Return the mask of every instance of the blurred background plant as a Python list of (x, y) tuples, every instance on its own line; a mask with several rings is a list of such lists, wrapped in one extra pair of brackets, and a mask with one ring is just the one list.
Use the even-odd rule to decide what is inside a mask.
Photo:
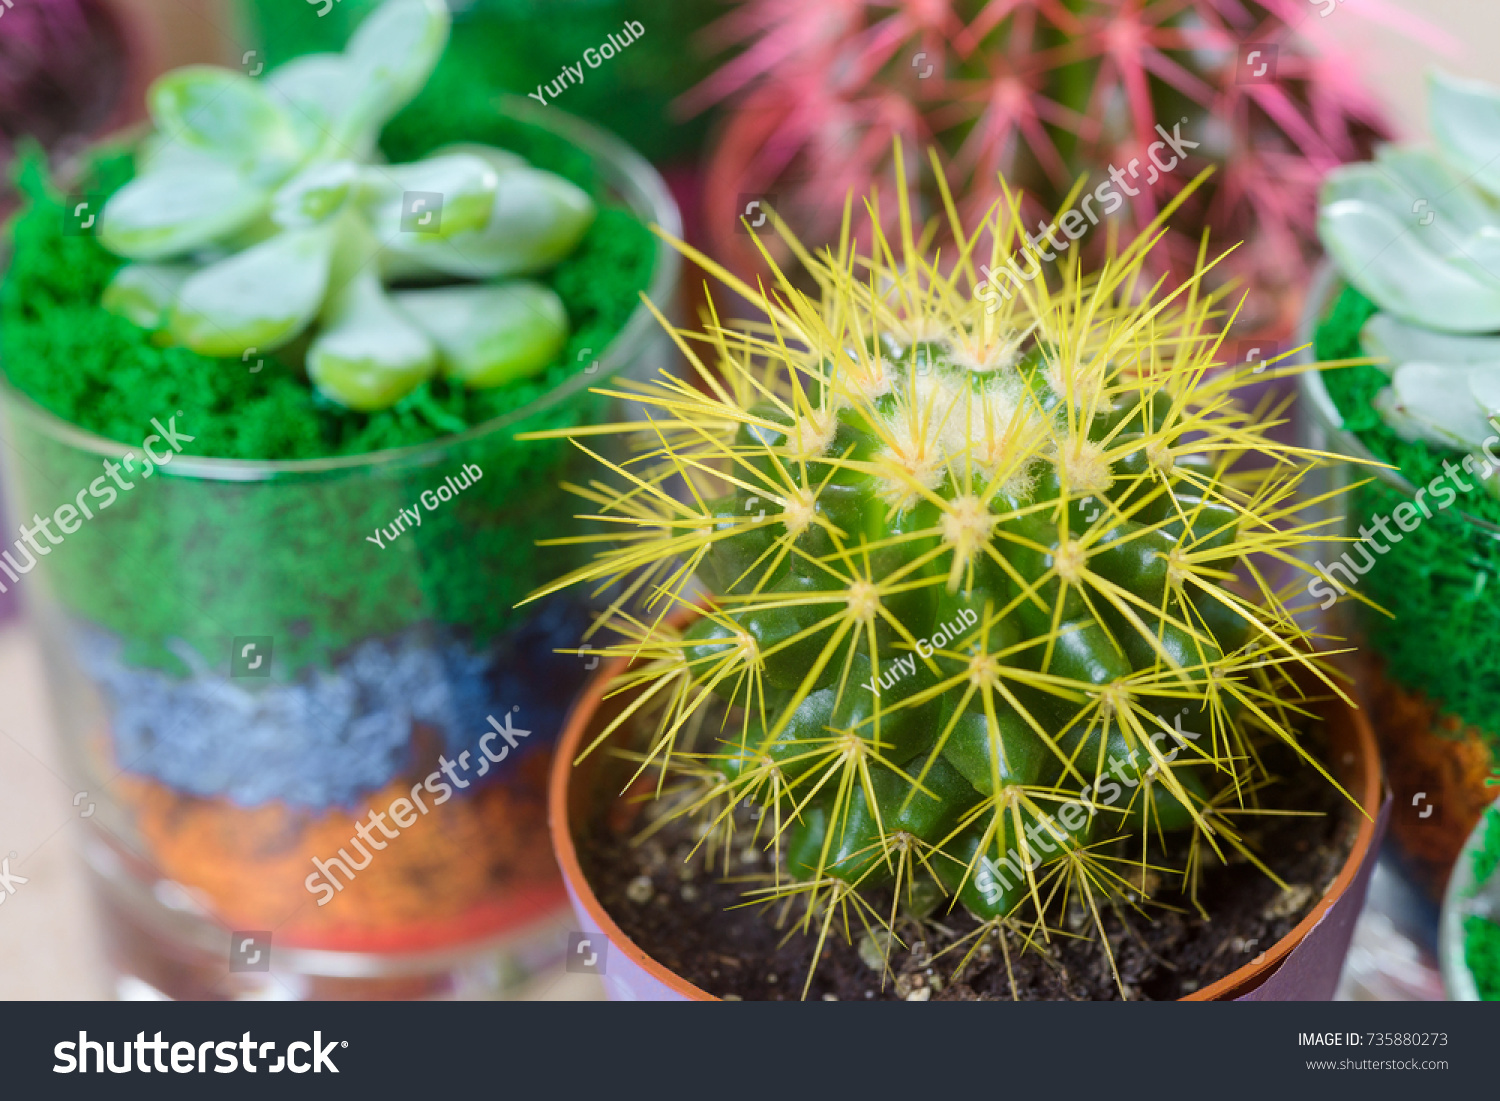
[[(2, 8), (4, 20), (0, 27), (0, 167), (11, 164), (18, 141), (32, 138), (53, 154), (66, 155), (111, 124), (123, 121), (122, 110), (128, 110), (126, 90), (134, 74), (127, 32), (111, 6), (94, 0), (27, 0)], [(0, 183), (0, 215), (8, 211), (16, 199), (7, 173)]]
[(1430, 127), (1437, 144), (1436, 152), (1409, 146), (1382, 147), (1375, 162), (1348, 166), (1330, 174), (1321, 194), (1320, 236), (1341, 278), (1379, 309), (1361, 331), (1361, 351), (1376, 358), (1391, 381), (1371, 401), (1387, 426), (1405, 441), (1422, 441), (1435, 449), (1468, 451), (1483, 463), (1482, 444), (1494, 434), (1489, 418), (1500, 410), (1500, 342), (1493, 335), (1500, 327), (1500, 173), (1500, 86), (1432, 73), (1429, 82)]
[[(713, 5), (702, 0), (649, 0), (633, 3), (608, 0), (453, 0), (454, 31), (448, 51), (425, 91), (407, 111), (411, 116), (440, 111), (454, 100), (488, 99), (501, 92), (524, 94), (556, 78), (565, 64), (578, 64), (585, 49), (597, 46), (630, 18), (644, 24), (640, 41), (596, 69), (587, 69), (582, 84), (569, 87), (559, 107), (607, 127), (657, 164), (693, 159), (712, 121), (704, 116), (682, 126), (668, 114), (671, 101), (707, 73), (709, 66), (692, 52), (689, 38), (716, 13)], [(252, 38), (275, 64), (309, 52), (337, 50), (377, 0), (341, 0), (321, 19), (317, 8), (295, 0), (247, 0), (243, 8)]]
[[(1316, 191), (1323, 174), (1340, 163), (1363, 158), (1388, 130), (1381, 111), (1335, 43), (1340, 31), (1302, 0), (849, 0), (831, 5), (794, 0), (744, 0), (704, 31), (703, 41), (728, 59), (680, 101), (689, 113), (727, 104), (728, 117), (712, 151), (705, 214), (721, 254), (743, 271), (756, 260), (747, 237), (732, 235), (748, 197), (765, 197), (809, 244), (833, 240), (846, 193), (875, 178), (889, 194), (891, 139), (938, 148), (966, 216), (972, 217), (996, 199), (999, 173), (1033, 197), (1024, 213), (1029, 225), (1052, 214), (1080, 176), (1091, 191), (1115, 165), (1124, 175), (1119, 231), (1127, 238), (1149, 222), (1204, 166), (1217, 165), (1215, 177), (1185, 205), (1151, 258), (1152, 269), (1188, 272), (1205, 230), (1214, 249), (1246, 241), (1224, 274), (1248, 278), (1261, 293), (1251, 307), (1269, 320), (1316, 250)], [(1186, 140), (1187, 163), (1166, 173), (1147, 172), (1158, 125)], [(1425, 31), (1413, 16), (1393, 11), (1387, 18), (1414, 36)], [(931, 179), (912, 177), (930, 213), (937, 208)]]
[(1367, 640), (1371, 666), (1364, 677), (1398, 805), (1424, 807), (1393, 822), (1393, 857), (1403, 876), (1436, 906), (1465, 839), (1496, 795), (1490, 778), (1500, 758), (1500, 633), (1488, 584), (1500, 566), (1500, 480), (1490, 459), (1500, 402), (1500, 224), (1495, 213), (1500, 194), (1500, 86), (1433, 70), (1423, 100), (1432, 142), (1388, 145), (1371, 162), (1346, 166), (1331, 174), (1322, 189), (1319, 231), (1329, 256), (1328, 272), (1309, 313), (1309, 329), (1319, 358), (1369, 358), (1369, 362), (1303, 382), (1310, 440), (1325, 436), (1338, 450), (1389, 464), (1351, 494), (1345, 532), (1364, 532), (1387, 516), (1403, 517), (1455, 471), (1456, 502), (1382, 550), (1378, 566), (1362, 566), (1364, 543), (1350, 545), (1347, 554), (1361, 572), (1360, 601), (1347, 609)]

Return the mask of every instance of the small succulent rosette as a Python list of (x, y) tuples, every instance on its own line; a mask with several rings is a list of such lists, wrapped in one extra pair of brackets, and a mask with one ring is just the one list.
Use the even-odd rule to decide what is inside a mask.
[(1380, 362), (1391, 384), (1376, 397), (1384, 422), (1403, 439), (1424, 442), (1437, 449), (1479, 452), (1485, 440), (1496, 434), (1488, 419), (1500, 412), (1500, 160), (1500, 87), (1434, 74), (1429, 81), (1429, 118), (1437, 150), (1392, 145), (1380, 149), (1374, 162), (1343, 167), (1330, 175), (1322, 190), (1318, 231), (1341, 276), (1378, 308), (1360, 333), (1363, 350)]
[[(97, 862), (108, 900), (146, 907), (158, 938), (222, 954), (222, 927), (274, 930), (280, 944), (347, 952), (424, 951), (496, 936), (547, 916), (563, 899), (546, 841), (542, 780), (570, 693), (587, 674), (587, 659), (557, 654), (582, 639), (588, 620), (581, 600), (515, 607), (571, 550), (534, 551), (555, 526), (569, 449), (562, 441), (518, 441), (525, 431), (599, 423), (614, 404), (589, 386), (670, 366), (670, 347), (638, 300), (644, 290), (669, 300), (676, 274), (646, 224), (676, 225), (675, 207), (650, 167), (616, 141), (554, 109), (485, 114), (475, 129), (512, 137), (532, 155), (443, 133), (422, 160), (388, 164), (378, 142), (387, 123), (422, 87), (446, 43), (450, 17), (437, 0), (387, 0), (359, 26), (343, 52), (302, 56), (257, 78), (201, 65), (166, 73), (147, 94), (153, 129), (136, 143), (128, 180), (115, 177), (89, 234), (59, 229), (60, 202), (42, 194), (20, 218), (4, 295), (8, 438), (24, 459), (7, 467), (13, 514), (64, 519), (61, 546), (17, 541), (0, 562), (0, 585), (26, 590), (49, 646), (63, 734), (82, 788), (97, 802)], [(49, 380), (68, 379), (73, 332), (116, 349), (108, 374), (85, 375), (97, 394), (64, 417)], [(252, 412), (265, 453), (212, 451)], [(138, 412), (155, 434), (128, 437)], [(162, 393), (174, 407), (142, 409)]]
[(1354, 610), (1378, 666), (1367, 680), (1400, 808), (1392, 829), (1411, 870), (1435, 899), (1468, 832), (1492, 797), (1483, 783), (1500, 756), (1499, 623), (1493, 613), (1491, 585), (1500, 562), (1500, 308), (1500, 87), (1435, 73), (1428, 81), (1431, 148), (1396, 145), (1380, 148), (1372, 162), (1340, 167), (1323, 185), (1318, 230), (1332, 262), (1331, 285), (1313, 305), (1309, 333), (1320, 359), (1351, 364), (1303, 379), (1312, 442), (1389, 465), (1364, 469), (1351, 496), (1345, 540), (1325, 547), (1309, 594), (1326, 610), (1342, 599)]
[[(139, 154), (139, 175), (111, 198), (102, 212), (100, 242), (134, 263), (121, 267), (102, 304), (170, 341), (214, 357), (281, 350), (302, 339), (308, 377), (325, 395), (355, 410), (385, 409), (438, 372), (470, 387), (490, 387), (533, 374), (554, 358), (567, 337), (567, 313), (555, 293), (520, 276), (550, 267), (573, 250), (594, 218), (594, 203), (581, 189), (498, 148), (458, 144), (412, 164), (379, 164), (375, 144), (381, 127), (422, 86), (446, 44), (449, 17), (438, 0), (390, 0), (358, 27), (343, 54), (308, 55), (276, 68), (260, 83), (235, 71), (209, 66), (181, 68), (154, 83), (147, 98), (154, 129)], [(416, 285), (388, 293), (395, 281)]]

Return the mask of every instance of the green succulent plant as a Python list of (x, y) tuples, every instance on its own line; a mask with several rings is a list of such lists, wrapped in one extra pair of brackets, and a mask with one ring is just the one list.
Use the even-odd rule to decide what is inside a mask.
[[(1070, 904), (1094, 915), (1100, 948), (1114, 962), (1100, 913), (1149, 909), (1156, 874), (1194, 898), (1204, 864), (1237, 851), (1255, 862), (1240, 825), (1276, 801), (1263, 749), (1279, 742), (1312, 759), (1302, 740), (1310, 689), (1336, 691), (1310, 639), (1260, 562), (1289, 563), (1317, 531), (1298, 489), (1317, 458), (1270, 438), (1271, 419), (1232, 400), (1241, 376), (1212, 371), (1224, 334), (1198, 271), (1165, 299), (1139, 279), (1161, 221), (1090, 276), (1068, 267), (1059, 286), (1013, 278), (979, 299), (988, 272), (1041, 263), (1021, 236), (1020, 198), (1010, 194), (971, 235), (948, 205), (957, 258), (929, 256), (917, 241), (903, 191), (900, 241), (878, 237), (869, 256), (852, 253), (847, 215), (841, 247), (815, 259), (788, 238), (820, 290), (809, 296), (777, 271), (773, 291), (750, 288), (695, 251), (678, 246), (755, 305), (756, 322), (676, 332), (698, 375), (632, 392), (652, 423), (634, 458), (578, 492), (594, 505), (596, 560), (543, 591), (584, 583), (620, 594), (600, 623), (622, 638), (606, 649), (634, 661), (615, 689), (642, 694), (587, 750), (654, 710), (660, 715), (637, 759), (728, 854), (737, 828), (775, 852), (775, 878), (748, 891), (749, 900), (803, 899), (801, 928), (818, 936), (885, 925), (935, 897), (980, 919), (974, 938), (1004, 928), (1032, 946), (1049, 937)], [(761, 809), (752, 828), (737, 813), (747, 802)]]
[(446, 45), (450, 19), (442, 0), (388, 0), (358, 26), (343, 53), (304, 55), (256, 79), (225, 68), (192, 65), (159, 77), (147, 94), (154, 129), (138, 147), (138, 175), (111, 198), (101, 213), (98, 235), (103, 246), (132, 262), (122, 267), (104, 293), (103, 306), (204, 355), (237, 357), (280, 349), (303, 355), (310, 380), (331, 399), (363, 412), (387, 407), (441, 370), (454, 384), (490, 388), (545, 368), (565, 342), (569, 323), (562, 303), (547, 287), (514, 277), (543, 270), (569, 254), (594, 220), (594, 203), (580, 188), (501, 149), (478, 145), (452, 146), (413, 164), (380, 164), (376, 142), (381, 126), (421, 88)]
[(1429, 118), (1437, 150), (1395, 146), (1380, 149), (1374, 162), (1341, 167), (1329, 175), (1320, 198), (1319, 233), (1341, 276), (1380, 308), (1362, 333), (1362, 350), (1379, 360), (1392, 379), (1375, 401), (1383, 420), (1400, 436), (1447, 449), (1476, 450), (1496, 432), (1488, 421), (1500, 413), (1500, 278), (1500, 87), (1433, 73), (1429, 81)]

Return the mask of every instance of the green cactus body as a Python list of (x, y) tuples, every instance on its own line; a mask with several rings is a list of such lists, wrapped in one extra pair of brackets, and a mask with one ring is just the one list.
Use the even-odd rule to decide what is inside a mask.
[[(1069, 895), (1089, 907), (1134, 905), (1147, 858), (1242, 847), (1231, 816), (1255, 811), (1264, 777), (1255, 750), (1275, 738), (1304, 749), (1285, 701), (1304, 699), (1300, 677), (1329, 679), (1254, 554), (1287, 560), (1308, 535), (1292, 496), (1311, 464), (1230, 400), (1235, 378), (1209, 373), (1219, 341), (1210, 303), (1189, 288), (1162, 303), (1134, 284), (1146, 239), (1129, 246), (1094, 277), (1066, 270), (1059, 290), (1037, 282), (1005, 297), (975, 295), (974, 239), (960, 240), (960, 264), (943, 268), (920, 253), (910, 232), (899, 244), (878, 240), (873, 255), (806, 258), (821, 295), (805, 296), (787, 284), (761, 296), (719, 273), (764, 312), (761, 324), (682, 335), (683, 347), (707, 346), (709, 363), (695, 358), (705, 391), (666, 381), (637, 396), (651, 413), (651, 434), (616, 492), (586, 491), (610, 526), (595, 562), (556, 584), (634, 580), (611, 623), (628, 637), (614, 651), (637, 659), (627, 681), (652, 688), (661, 718), (643, 760), (698, 777), (705, 794), (692, 805), (721, 830), (733, 830), (735, 805), (759, 804), (757, 839), (780, 850), (771, 896), (803, 895), (825, 935), (841, 903), (873, 914), (872, 891), (941, 892), (986, 922), (1048, 922)], [(1003, 270), (1012, 222), (995, 217), (988, 269)], [(683, 631), (670, 626), (667, 613), (684, 604), (700, 613)], [(651, 593), (644, 618), (624, 613), (626, 597)], [(1190, 859), (1178, 871), (1193, 892)]]
[[(841, 792), (824, 789), (804, 805), (790, 850), (829, 874), (855, 883), (880, 882), (893, 872), (885, 850), (904, 832), (934, 846), (988, 804), (1011, 799), (1029, 815), (1035, 837), (1017, 834), (1014, 847), (1027, 860), (1048, 845), (1050, 815), (1027, 793), (1046, 790), (1078, 797), (1086, 778), (1116, 762), (1131, 789), (1147, 769), (1163, 769), (1173, 828), (1192, 823), (1180, 796), (1197, 808), (1186, 770), (1159, 763), (1191, 744), (1176, 723), (1184, 697), (1170, 688), (1133, 699), (1136, 730), (1103, 707), (1080, 707), (1087, 695), (1176, 666), (1189, 693), (1198, 694), (1193, 672), (1222, 664), (1224, 652), (1201, 608), (1213, 600), (1169, 581), (1174, 569), (1236, 540), (1240, 513), (1203, 496), (1203, 472), (1150, 470), (1145, 435), (1119, 430), (1141, 416), (1141, 401), (1095, 409), (1079, 436), (1079, 468), (1037, 459), (1011, 476), (1031, 487), (1018, 494), (987, 493), (983, 481), (946, 467), (933, 475), (916, 452), (889, 446), (914, 419), (963, 420), (997, 383), (935, 348), (915, 371), (911, 351), (888, 341), (886, 391), (862, 411), (846, 407), (822, 457), (841, 451), (872, 456), (837, 484), (799, 469), (796, 419), (767, 412), (742, 454), (763, 476), (711, 505), (716, 514), (750, 518), (773, 491), (796, 511), (736, 538), (710, 542), (698, 569), (715, 583), (721, 614), (699, 620), (685, 632), (687, 670), (731, 704), (745, 702), (744, 677), (715, 676), (737, 653), (754, 653), (766, 683), (783, 697), (767, 703), (765, 723), (728, 740), (729, 781), (746, 785), (759, 768), (793, 785), (839, 759), (860, 759), (868, 772), (837, 808)], [(1050, 435), (1061, 399), (1041, 377), (1044, 357), (1011, 367), (1027, 383), (1009, 415)], [(1140, 800), (1119, 800), (1114, 815), (1091, 806), (1063, 843), (1076, 846), (1120, 833), (1123, 813)], [(1085, 479), (1093, 493), (1062, 509), (1062, 479)], [(962, 545), (976, 544), (953, 590), (944, 583)], [(1170, 450), (1182, 435), (1162, 424), (1151, 441)], [(923, 500), (893, 509), (917, 484)], [(1138, 732), (1171, 732), (1152, 744)], [(874, 549), (881, 573), (863, 560)], [(924, 529), (948, 534), (912, 539)]]

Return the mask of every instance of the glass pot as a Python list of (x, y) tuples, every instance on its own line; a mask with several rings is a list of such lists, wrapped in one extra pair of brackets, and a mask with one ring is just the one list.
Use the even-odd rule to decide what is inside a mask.
[[(1336, 605), (1334, 635), (1360, 638), (1358, 685), (1373, 720), (1395, 799), (1390, 831), (1397, 866), (1437, 904), (1461, 846), (1495, 795), (1493, 746), (1500, 727), (1492, 701), (1500, 705), (1500, 652), (1483, 643), (1484, 633), (1467, 627), (1495, 620), (1494, 584), (1500, 581), (1500, 528), (1465, 512), (1461, 494), (1453, 506), (1422, 517), (1418, 529), (1396, 541), (1375, 536), (1384, 553), (1350, 542), (1320, 544), (1313, 564), (1339, 585), (1308, 592), (1315, 603), (1330, 603), (1338, 586), (1355, 590), (1385, 612), (1348, 597)], [(1337, 503), (1344, 520), (1336, 534), (1359, 540), (1361, 528), (1374, 532), (1381, 517), (1390, 525), (1397, 508), (1414, 500), (1418, 489), (1398, 470), (1378, 465), (1369, 449), (1346, 425), (1319, 372), (1299, 376), (1303, 445), (1372, 464), (1339, 463), (1327, 468), (1325, 490), (1338, 483), (1351, 488)], [(1342, 288), (1333, 267), (1325, 266), (1311, 285), (1300, 341), (1308, 344)]]
[(1452, 1001), (1478, 1001), (1493, 996), (1493, 989), (1482, 993), (1475, 972), (1475, 964), (1488, 970), (1486, 986), (1495, 987), (1493, 945), (1500, 942), (1500, 886), (1494, 874), (1494, 838), (1500, 834), (1500, 802), (1497, 802), (1475, 827), (1460, 853), (1447, 887), (1440, 922), (1440, 959), (1446, 995)]
[[(178, 997), (377, 997), (502, 994), (555, 950), (564, 894), (547, 842), (544, 787), (553, 741), (589, 660), (554, 651), (580, 645), (588, 609), (559, 599), (516, 609), (526, 594), (567, 567), (569, 547), (536, 548), (538, 539), (566, 536), (573, 508), (559, 489), (573, 450), (564, 440), (517, 442), (518, 433), (619, 419), (629, 411), (591, 388), (672, 368), (675, 351), (654, 317), (640, 304), (596, 362), (512, 414), (429, 443), (349, 457), (262, 463), (177, 454), (173, 438), (193, 434), (193, 410), (164, 409), (128, 447), (66, 423), (0, 385), (10, 448), (6, 468), (11, 515), (55, 517), (61, 545), (17, 543), (0, 566), (0, 582), (22, 591), (39, 630), (70, 778), (95, 806), (85, 852), (122, 991)], [(607, 197), (677, 236), (681, 218), (659, 175), (622, 142), (562, 112), (507, 99), (504, 110), (558, 134), (593, 157)], [(670, 310), (679, 280), (677, 255), (658, 241), (649, 297)]]

